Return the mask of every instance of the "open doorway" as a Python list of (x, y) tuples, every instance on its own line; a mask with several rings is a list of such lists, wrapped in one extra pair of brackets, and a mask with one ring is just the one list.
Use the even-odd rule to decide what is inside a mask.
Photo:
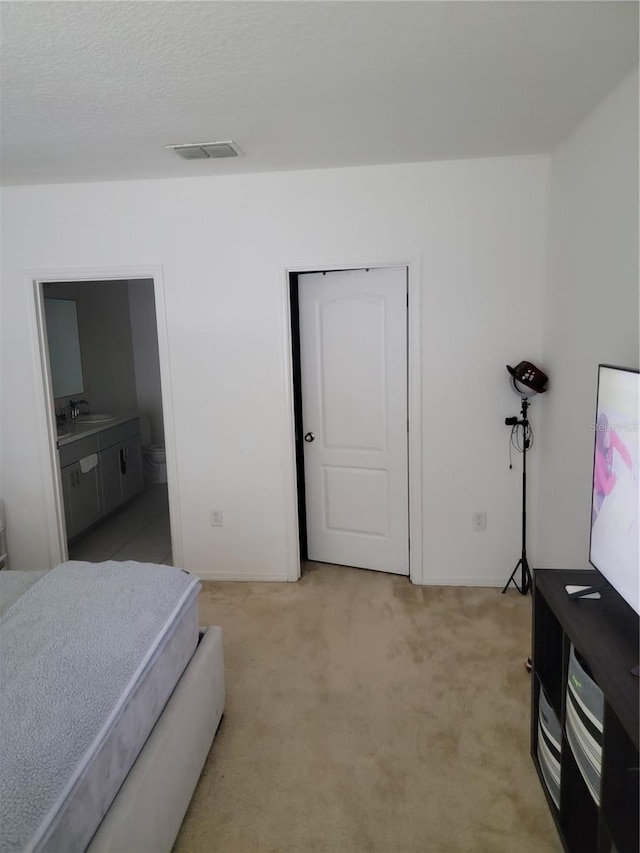
[(109, 559), (162, 563), (174, 562), (165, 437), (165, 421), (155, 287), (153, 278), (50, 280), (35, 283), (45, 399), (50, 415), (52, 466), (58, 506), (60, 557), (97, 562)]

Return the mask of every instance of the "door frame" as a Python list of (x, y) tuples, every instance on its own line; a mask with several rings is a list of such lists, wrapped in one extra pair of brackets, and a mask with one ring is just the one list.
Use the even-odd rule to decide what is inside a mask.
[(286, 529), (287, 547), (287, 579), (294, 582), (301, 577), (301, 563), (299, 543), (298, 492), (295, 437), (294, 386), (292, 342), (292, 321), (290, 301), (290, 275), (314, 272), (329, 272), (338, 270), (397, 267), (406, 268), (408, 301), (407, 312), (407, 405), (409, 426), (408, 439), (409, 577), (412, 583), (422, 585), (424, 581), (422, 561), (423, 539), (422, 494), (422, 454), (421, 311), (421, 272), (420, 255), (408, 259), (395, 260), (349, 259), (291, 262), (282, 265), (282, 294), (284, 338), (285, 392), (287, 407), (287, 442), (284, 455), (289, 473), (285, 478)]
[(133, 266), (129, 267), (113, 267), (30, 270), (23, 271), (29, 305), (29, 321), (34, 367), (38, 389), (35, 399), (41, 474), (44, 487), (44, 500), (49, 558), (52, 567), (68, 559), (68, 551), (61, 475), (58, 460), (57, 435), (52, 382), (48, 352), (44, 307), (43, 284), (57, 282), (88, 282), (151, 279), (153, 283), (157, 330), (167, 470), (170, 524), (174, 565), (184, 565), (173, 403), (163, 271), (162, 266)]

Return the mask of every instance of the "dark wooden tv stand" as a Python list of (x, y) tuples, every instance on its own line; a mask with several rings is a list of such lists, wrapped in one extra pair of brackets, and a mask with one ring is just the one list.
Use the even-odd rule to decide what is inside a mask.
[[(541, 569), (533, 572), (533, 643), (531, 754), (565, 849), (571, 853), (639, 853), (639, 679), (630, 671), (639, 664), (639, 617), (613, 588), (604, 589), (599, 600), (582, 599), (568, 600), (565, 584), (592, 585), (596, 583), (596, 572)], [(566, 698), (569, 652), (572, 643), (604, 695), (604, 711), (600, 805), (596, 804), (578, 767), (566, 734)], [(557, 808), (544, 781), (538, 756), (538, 711), (541, 686), (560, 723), (562, 732), (560, 804)]]

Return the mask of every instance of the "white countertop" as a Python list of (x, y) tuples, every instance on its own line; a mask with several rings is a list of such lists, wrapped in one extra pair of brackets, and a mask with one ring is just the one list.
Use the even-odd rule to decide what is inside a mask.
[(58, 430), (57, 446), (58, 448), (88, 436), (93, 435), (139, 417), (137, 412), (130, 413), (114, 416), (111, 420), (94, 423), (79, 423), (74, 420), (67, 420), (61, 429), (66, 430), (69, 434), (62, 433)]

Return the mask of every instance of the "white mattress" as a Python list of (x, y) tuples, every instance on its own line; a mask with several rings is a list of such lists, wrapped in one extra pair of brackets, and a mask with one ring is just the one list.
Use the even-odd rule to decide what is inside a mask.
[(119, 717), (109, 732), (99, 752), (93, 756), (80, 785), (69, 800), (52, 834), (38, 850), (60, 853), (71, 853), (85, 849), (114, 799), (196, 648), (199, 634), (197, 601), (192, 600), (176, 618), (162, 646), (158, 648)]
[[(49, 827), (40, 834), (40, 841), (26, 849), (59, 853), (72, 853), (85, 850), (145, 743), (174, 688), (196, 649), (199, 635), (197, 601), (198, 585), (184, 602), (174, 617), (110, 726), (99, 747), (82, 769), (77, 782), (61, 808), (53, 815)], [(19, 588), (24, 592), (32, 578), (5, 578), (0, 587), (0, 592), (14, 590), (5, 597), (10, 598)], [(3, 847), (2, 853), (22, 851), (22, 847)], [(1, 572), (2, 575), (36, 575), (36, 573), (21, 573)]]
[(0, 615), (6, 611), (11, 605), (15, 601), (35, 583), (46, 574), (46, 571), (18, 571), (2, 570), (0, 573)]

